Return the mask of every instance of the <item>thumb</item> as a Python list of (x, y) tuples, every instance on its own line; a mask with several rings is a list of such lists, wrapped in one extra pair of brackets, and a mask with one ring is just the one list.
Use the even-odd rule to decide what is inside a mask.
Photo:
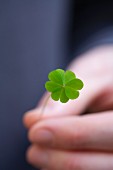
[(28, 128), (30, 128), (33, 124), (42, 119), (44, 119), (56, 117), (63, 116), (74, 115), (78, 115), (84, 113), (88, 107), (90, 103), (98, 92), (97, 93), (97, 89), (99, 92), (99, 88), (94, 90), (93, 88), (93, 90), (87, 85), (88, 86), (84, 86), (83, 90), (81, 92), (79, 98), (75, 100), (71, 100), (64, 104), (65, 103), (60, 103), (58, 100), (57, 102), (52, 100), (51, 97), (49, 99), (45, 108), (44, 110), (43, 107), (47, 99), (50, 94), (46, 92), (43, 96), (38, 105), (39, 106), (32, 110), (31, 110), (26, 113), (25, 114), (23, 119), (24, 125)]

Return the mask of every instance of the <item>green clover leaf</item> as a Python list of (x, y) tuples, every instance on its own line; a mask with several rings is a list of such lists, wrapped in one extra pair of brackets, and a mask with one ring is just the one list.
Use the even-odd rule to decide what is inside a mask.
[(76, 78), (75, 74), (71, 71), (69, 70), (65, 71), (61, 69), (57, 69), (55, 70), (50, 72), (48, 76), (49, 79), (50, 80), (45, 83), (45, 87), (47, 91), (51, 92), (51, 96), (53, 100), (58, 101), (60, 99), (61, 102), (64, 103), (68, 102), (69, 99), (72, 99), (73, 100), (79, 97), (79, 89), (80, 91), (83, 87), (83, 83), (80, 79)]

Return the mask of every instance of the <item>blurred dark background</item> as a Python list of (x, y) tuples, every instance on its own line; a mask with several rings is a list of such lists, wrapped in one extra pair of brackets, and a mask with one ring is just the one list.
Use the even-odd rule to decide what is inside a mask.
[(20, 1), (12, 0), (0, 0), (0, 170), (30, 170), (34, 169), (25, 161), (25, 152), (29, 144), (27, 140), (26, 131), (22, 123), (22, 117), (25, 111), (34, 108), (45, 90), (44, 86), (45, 80), (46, 82), (48, 72), (56, 68), (65, 68), (70, 61), (75, 57), (93, 47), (106, 43), (113, 43), (113, 1), (111, 0), (104, 1), (78, 0), (18, 0)]

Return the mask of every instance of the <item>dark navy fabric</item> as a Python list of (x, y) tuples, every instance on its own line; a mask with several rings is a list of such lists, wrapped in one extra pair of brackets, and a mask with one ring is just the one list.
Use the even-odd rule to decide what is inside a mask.
[[(49, 0), (50, 1), (34, 0), (21, 0), (17, 1), (13, 0), (4, 0), (0, 2), (0, 170), (31, 170), (31, 167), (26, 164), (25, 157), (25, 152), (28, 145), (25, 128), (23, 127), (22, 120), (23, 113), (29, 109), (33, 108), (35, 106), (45, 90), (44, 83), (47, 79), (47, 75), (49, 71), (57, 67), (60, 67), (63, 60), (63, 56), (66, 56), (66, 52), (64, 55), (65, 40), (64, 43), (62, 43), (65, 32), (63, 28), (66, 23), (66, 21), (62, 19), (65, 18), (66, 13), (62, 9), (63, 7), (67, 8), (64, 2)], [(63, 47), (59, 44), (63, 44)]]
[[(45, 90), (44, 87), (44, 83), (47, 78), (47, 73), (51, 70), (59, 67), (64, 68), (71, 59), (77, 54), (86, 50), (96, 44), (97, 46), (97, 41), (101, 43), (109, 43), (113, 41), (113, 33), (112, 29), (113, 23), (113, 2), (108, 0), (104, 2), (89, 1), (55, 0), (18, 0), (20, 1), (12, 0), (0, 0), (0, 170), (33, 170), (34, 168), (28, 165), (25, 159), (25, 154), (28, 144), (26, 131), (22, 123), (22, 117), (24, 112), (36, 106), (37, 103)], [(100, 36), (95, 39), (95, 34)]]
[(97, 0), (91, 0), (93, 1), (87, 0), (79, 0), (77, 1), (72, 1), (72, 9), (73, 13), (72, 14), (73, 18), (71, 26), (72, 32), (72, 37), (70, 41), (72, 42), (71, 45), (70, 49), (73, 54), (73, 58), (76, 54), (77, 55), (84, 52), (89, 49), (103, 44), (109, 44), (113, 43), (113, 1), (111, 0), (103, 0), (105, 1)]

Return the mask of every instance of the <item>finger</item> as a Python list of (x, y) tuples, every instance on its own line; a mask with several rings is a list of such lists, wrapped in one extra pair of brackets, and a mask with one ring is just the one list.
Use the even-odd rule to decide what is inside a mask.
[(63, 104), (58, 101), (59, 102), (54, 101), (50, 98), (45, 109), (44, 108), (44, 112), (42, 112), (43, 110), (43, 106), (45, 102), (48, 97), (49, 93), (46, 93), (43, 98), (38, 108), (31, 110), (25, 113), (23, 118), (23, 122), (26, 127), (29, 128), (38, 121), (44, 119), (55, 117), (59, 117), (70, 115), (78, 115), (84, 113), (86, 109), (87, 111), (88, 106), (93, 99), (99, 91), (99, 88), (92, 91), (92, 89), (88, 87), (88, 84), (86, 88), (85, 86), (82, 92), (81, 90), (81, 93), (78, 99), (74, 100), (70, 100), (68, 103), (64, 104)]
[(38, 147), (35, 145), (28, 150), (27, 155), (27, 161), (36, 167), (40, 167), (49, 169), (60, 170), (98, 170), (112, 170), (113, 168), (113, 155), (112, 153), (108, 153), (84, 152), (77, 152), (63, 151), (53, 150), (49, 150), (42, 148)]
[[(59, 117), (59, 116), (61, 117), (65, 115), (65, 116), (67, 115), (71, 115), (75, 114), (76, 115), (81, 113), (85, 111), (86, 104), (86, 100), (84, 103), (85, 104), (81, 104), (81, 107), (78, 104), (80, 99), (78, 99), (75, 101), (69, 101), (68, 103), (64, 104), (63, 104), (59, 102), (52, 101), (52, 99), (50, 99), (50, 101), (47, 105), (47, 106), (44, 111), (45, 112), (42, 112), (43, 108), (44, 107), (40, 107), (33, 110), (29, 111), (26, 113), (25, 114), (23, 119), (24, 125), (28, 128), (29, 128), (38, 121), (44, 119), (55, 117)], [(78, 106), (75, 111), (76, 104), (77, 105), (78, 105)], [(82, 103), (82, 101), (80, 102)], [(50, 106), (51, 104), (51, 108)]]
[(113, 111), (109, 111), (104, 113), (88, 115), (79, 117), (80, 116), (72, 117), (68, 117), (53, 119), (45, 120), (41, 122), (36, 124), (30, 129), (29, 133), (29, 137), (30, 141), (48, 147), (65, 149), (88, 150), (96, 150), (113, 151)]

